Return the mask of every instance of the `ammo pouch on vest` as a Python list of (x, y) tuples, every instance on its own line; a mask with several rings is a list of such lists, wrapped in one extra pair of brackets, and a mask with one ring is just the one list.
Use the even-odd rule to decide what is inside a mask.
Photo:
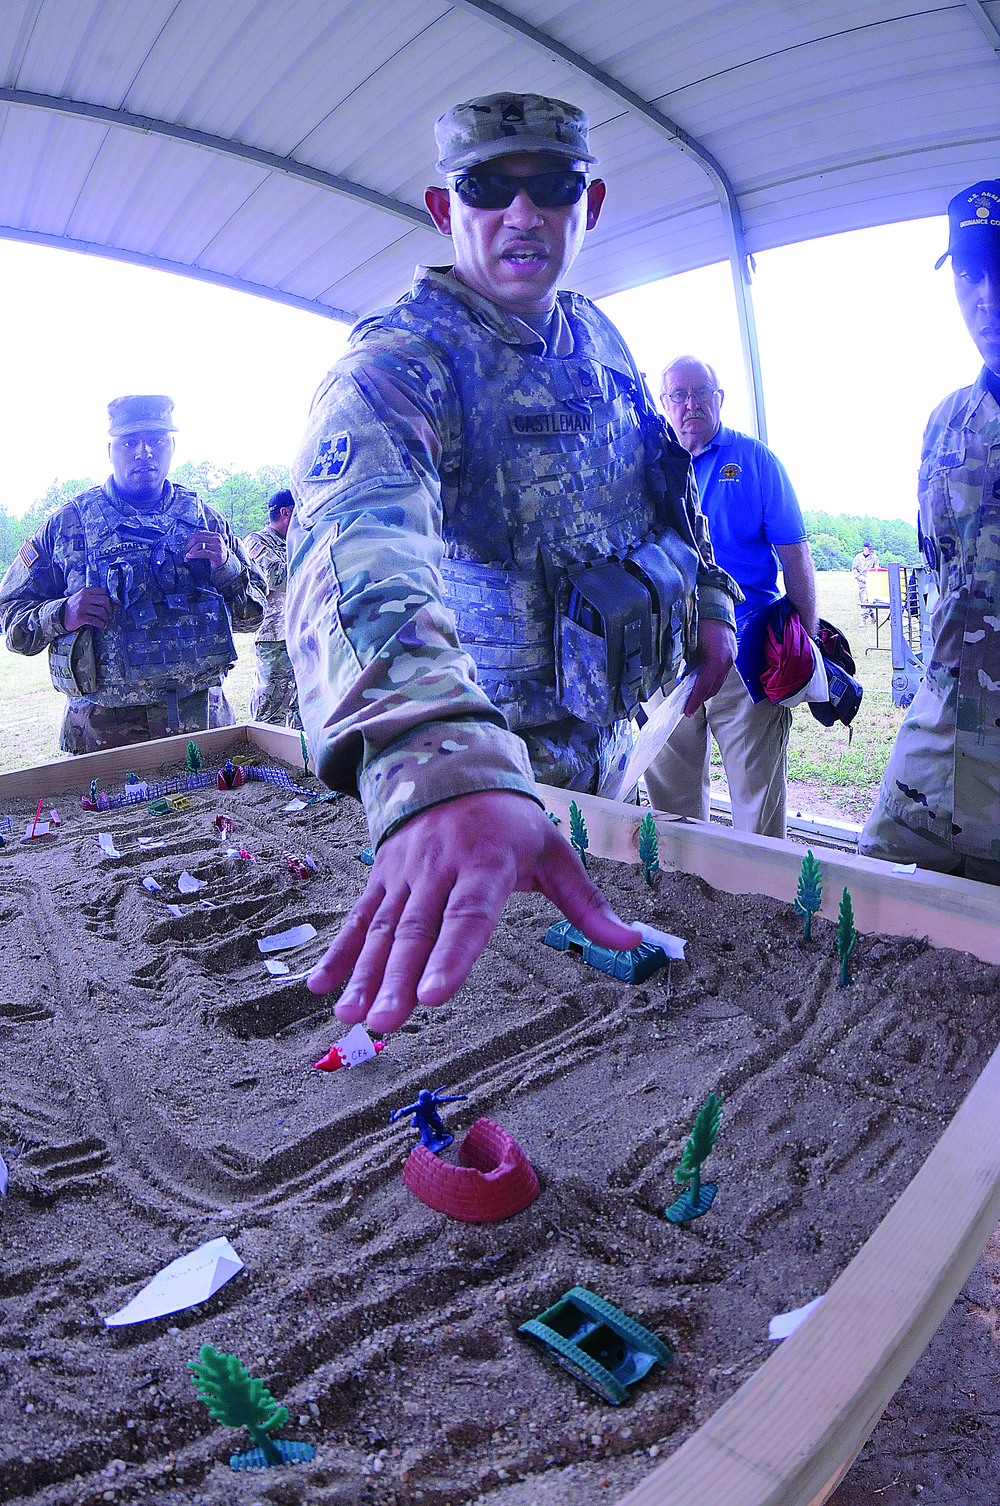
[(632, 713), (640, 700), (648, 700), (656, 689), (676, 676), (686, 652), (690, 615), (699, 560), (697, 553), (673, 534), (665, 534), (659, 541), (640, 544), (625, 559), (602, 562), (566, 573), (557, 587), (555, 637), (558, 698), (570, 713), (589, 723), (605, 726)]
[(49, 670), (54, 689), (72, 696), (91, 696), (97, 691), (98, 683), (95, 650), (92, 630), (88, 625), (73, 632), (61, 636), (49, 645)]

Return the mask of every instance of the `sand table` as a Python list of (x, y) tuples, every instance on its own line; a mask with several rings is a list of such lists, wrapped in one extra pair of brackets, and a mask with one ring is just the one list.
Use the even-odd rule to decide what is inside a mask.
[[(719, 894), (698, 879), (661, 875), (648, 890), (638, 870), (591, 858), (590, 869), (622, 913), (689, 939), (687, 959), (633, 987), (540, 944), (556, 913), (541, 897), (516, 895), (466, 989), (439, 1011), (419, 1011), (373, 1063), (327, 1075), (311, 1067), (341, 1034), (328, 1002), (266, 971), (257, 938), (308, 921), (319, 936), (283, 958), (297, 972), (319, 957), (368, 875), (356, 856), (368, 838), (356, 804), (347, 799), (284, 815), (287, 792), (250, 783), (233, 793), (194, 793), (188, 811), (157, 819), (143, 806), (112, 813), (81, 813), (77, 792), (54, 800), (65, 824), (54, 837), (17, 845), (34, 804), (7, 801), (15, 839), (1, 854), (0, 1145), (12, 1177), (0, 1228), (0, 1501), (83, 1506), (102, 1501), (257, 1502), (591, 1503), (613, 1501), (701, 1423), (769, 1353), (768, 1319), (825, 1291), (905, 1187), (982, 1068), (1000, 1033), (1000, 969), (913, 941), (862, 938), (852, 988), (840, 989), (831, 923), (816, 919), (810, 946), (790, 905)], [(889, 1410), (900, 1428), (876, 1436), (837, 1501), (902, 1500), (922, 1481), (951, 1491), (925, 1500), (994, 1501), (993, 1441), (980, 1412), (997, 1408), (991, 1266), (981, 1267), (950, 1320), (951, 1346), (922, 1382), (920, 1367)], [(415, 1200), (399, 1176), (414, 1135), (389, 1113), (438, 1086), (470, 1098), (443, 1111), (454, 1132), (486, 1114), (516, 1135), (540, 1176), (541, 1196), (521, 1216), (493, 1225), (457, 1224)], [(592, 1288), (664, 1339), (678, 1353), (613, 1408), (549, 1363), (515, 1331), (576, 1283)], [(317, 1445), (314, 1462), (250, 1476), (232, 1474), (225, 1462), (246, 1436), (213, 1424), (184, 1369), (204, 1342), (237, 1354), (292, 1413), (283, 1435)], [(101, 1324), (168, 1261), (224, 1233), (247, 1267), (200, 1308), (122, 1329)], [(663, 1219), (683, 1141), (709, 1090), (726, 1094), (722, 1131), (705, 1173), (720, 1189), (711, 1214), (679, 1229)], [(259, 859), (227, 858), (213, 822), (218, 811), (233, 815), (232, 839)], [(319, 873), (299, 882), (282, 859), (287, 851), (312, 854)], [(110, 831), (121, 857), (103, 855), (97, 833)], [(179, 894), (182, 869), (207, 886)]]

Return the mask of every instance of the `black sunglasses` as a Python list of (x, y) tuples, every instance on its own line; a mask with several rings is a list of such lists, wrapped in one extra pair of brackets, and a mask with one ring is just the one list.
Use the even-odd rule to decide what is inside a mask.
[(558, 170), (521, 177), (500, 173), (477, 170), (449, 178), (449, 185), (457, 194), (463, 204), (474, 209), (493, 210), (504, 209), (510, 206), (518, 193), (524, 190), (537, 208), (559, 208), (572, 206), (578, 202), (587, 188), (587, 174), (569, 170)]

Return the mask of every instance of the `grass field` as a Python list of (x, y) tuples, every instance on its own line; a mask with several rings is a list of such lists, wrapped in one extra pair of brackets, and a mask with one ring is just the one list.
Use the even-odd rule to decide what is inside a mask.
[[(814, 792), (850, 817), (861, 817), (869, 810), (902, 714), (891, 702), (891, 663), (889, 653), (874, 651), (874, 628), (861, 626), (855, 586), (850, 571), (818, 573), (820, 614), (844, 630), (852, 646), (866, 697), (855, 723), (852, 741), (842, 724), (826, 730), (803, 705), (794, 711), (789, 751), (789, 779), (793, 781), (792, 796), (804, 810)], [(0, 684), (5, 713), (0, 732), (0, 772), (60, 756), (57, 739), (64, 699), (51, 688), (45, 653), (29, 659), (0, 648)], [(253, 671), (252, 637), (237, 635), (240, 658), (226, 682), (226, 692), (239, 720), (247, 718)]]
[[(814, 789), (820, 790), (827, 801), (850, 818), (860, 820), (870, 812), (903, 712), (893, 705), (891, 693), (891, 654), (884, 649), (875, 650), (875, 627), (861, 624), (856, 588), (850, 571), (822, 571), (817, 574), (819, 614), (842, 630), (848, 638), (865, 695), (850, 733), (840, 722), (828, 729), (816, 720), (805, 705), (795, 708), (788, 753), (789, 807), (795, 802), (802, 809), (812, 809), (816, 802), (809, 799)], [(889, 645), (888, 625), (880, 633), (881, 644)], [(795, 784), (804, 787), (796, 793)]]

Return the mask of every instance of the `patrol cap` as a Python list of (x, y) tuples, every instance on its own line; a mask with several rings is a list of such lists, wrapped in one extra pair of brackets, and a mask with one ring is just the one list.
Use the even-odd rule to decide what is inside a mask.
[(163, 395), (128, 395), (113, 399), (108, 405), (110, 422), (109, 435), (114, 437), (142, 431), (157, 432), (176, 432), (176, 426), (173, 421), (173, 400)]
[(951, 199), (948, 207), (949, 225), (949, 243), (947, 249), (935, 264), (935, 270), (940, 268), (949, 255), (963, 254), (986, 255), (1000, 258), (1000, 180), (983, 180), (964, 190)]
[(267, 503), (268, 516), (272, 520), (277, 518), (283, 508), (294, 508), (294, 498), (290, 490), (284, 489), (272, 494)]
[(476, 98), (454, 106), (436, 121), (434, 130), (438, 151), (437, 169), (443, 174), (461, 172), (477, 164), (517, 152), (535, 152), (553, 154), (571, 161), (597, 162), (589, 150), (587, 114), (579, 107), (554, 98), (533, 94), (502, 92)]

